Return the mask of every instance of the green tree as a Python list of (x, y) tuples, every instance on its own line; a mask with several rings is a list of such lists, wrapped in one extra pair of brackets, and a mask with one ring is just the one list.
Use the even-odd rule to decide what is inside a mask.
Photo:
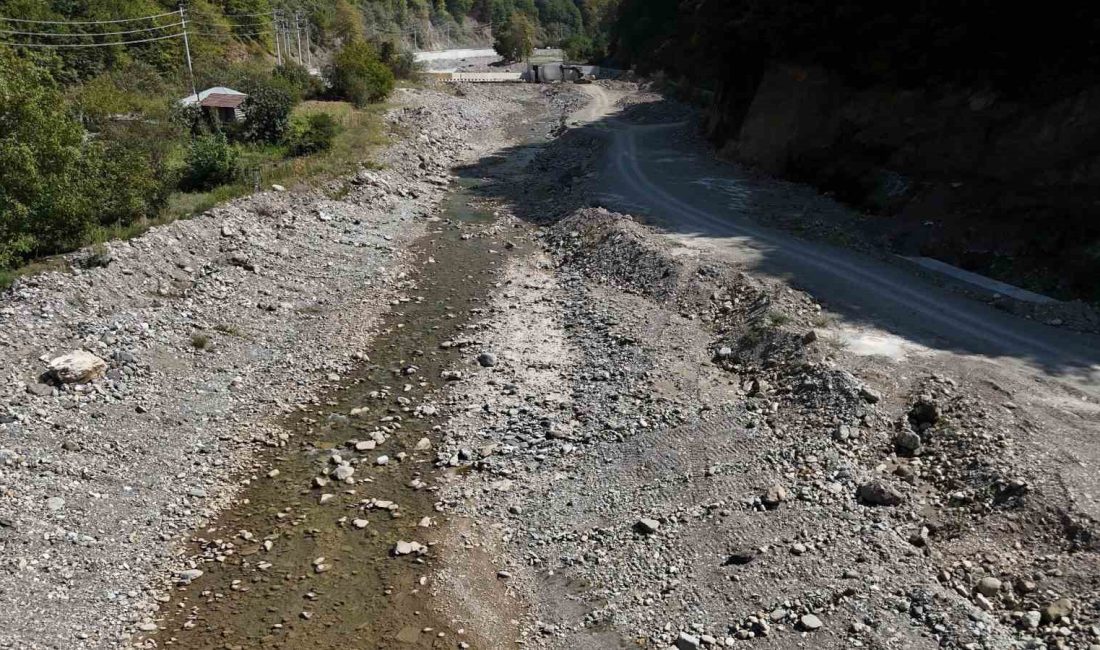
[(346, 100), (358, 107), (362, 107), (368, 104), (384, 101), (392, 91), (395, 83), (394, 75), (390, 68), (380, 61), (374, 47), (363, 41), (353, 41), (346, 44), (335, 53), (325, 71), (325, 75), (333, 95)]
[(0, 266), (10, 267), (31, 254), (47, 248), (50, 242), (79, 242), (86, 231), (86, 210), (72, 181), (77, 174), (81, 162), (83, 133), (78, 123), (66, 114), (63, 100), (49, 74), (0, 47)]
[(263, 84), (248, 89), (248, 96), (242, 105), (244, 119), (234, 133), (235, 137), (248, 142), (277, 143), (282, 139), (287, 130), (291, 112), (295, 103), (292, 94), (282, 87), (272, 84)]
[(182, 188), (186, 190), (208, 190), (234, 181), (239, 173), (239, 154), (236, 148), (228, 142), (224, 134), (216, 133), (197, 137), (192, 142), (187, 153), (187, 171), (181, 183)]
[(505, 25), (495, 33), (494, 49), (505, 59), (509, 61), (519, 61), (529, 56), (533, 52), (536, 29), (534, 24), (526, 14), (521, 12), (516, 12), (511, 15)]
[(307, 116), (296, 116), (292, 121), (287, 140), (288, 148), (291, 154), (297, 156), (315, 153), (330, 149), (340, 128), (329, 113), (318, 113)]

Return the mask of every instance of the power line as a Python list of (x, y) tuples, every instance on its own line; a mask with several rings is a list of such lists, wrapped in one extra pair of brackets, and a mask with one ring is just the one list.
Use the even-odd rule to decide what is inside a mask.
[(54, 32), (28, 32), (22, 31), (0, 30), (0, 34), (35, 36), (66, 37), (82, 37), (123, 35), (130, 34), (181, 27), (183, 23), (171, 23), (173, 24), (144, 28), (135, 30), (131, 30), (111, 32), (62, 33)]
[(167, 13), (143, 17), (126, 19), (87, 21), (47, 21), (23, 19), (4, 17), (0, 16), (0, 21), (21, 23), (40, 24), (75, 25), (112, 24), (134, 22), (150, 20), (167, 16), (174, 16), (179, 14), (176, 11)]
[(17, 47), (79, 48), (117, 46), (159, 41), (186, 35), (182, 32), (180, 33), (152, 38), (128, 41), (97, 43), (19, 43), (0, 41), (0, 44)]
[(261, 26), (266, 26), (272, 24), (270, 21), (262, 21), (247, 23), (232, 23), (201, 20), (192, 20), (188, 22), (193, 24), (211, 27), (238, 27)]

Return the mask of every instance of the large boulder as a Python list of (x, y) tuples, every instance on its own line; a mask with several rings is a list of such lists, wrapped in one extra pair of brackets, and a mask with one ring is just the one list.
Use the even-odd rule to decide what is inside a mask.
[(53, 378), (62, 383), (85, 383), (103, 376), (107, 369), (107, 364), (104, 360), (93, 354), (82, 350), (78, 350), (55, 358), (49, 362), (48, 369), (49, 373)]

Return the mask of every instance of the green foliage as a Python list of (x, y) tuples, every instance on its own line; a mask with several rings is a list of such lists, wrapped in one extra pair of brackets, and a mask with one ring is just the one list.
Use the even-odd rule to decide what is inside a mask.
[(288, 61), (283, 64), (275, 67), (273, 74), (275, 78), (282, 81), (291, 93), (296, 102), (306, 99), (311, 99), (323, 93), (323, 86), (320, 79), (310, 74), (304, 66)]
[(218, 186), (231, 183), (239, 175), (239, 153), (235, 147), (228, 142), (223, 133), (198, 136), (193, 140), (188, 150), (186, 162), (187, 169), (180, 186), (186, 190), (209, 190)]
[(412, 52), (408, 50), (401, 49), (394, 41), (386, 40), (379, 43), (379, 58), (393, 73), (397, 79), (412, 79), (420, 69)]
[(579, 62), (585, 62), (597, 58), (598, 54), (598, 50), (590, 37), (582, 34), (578, 34), (573, 36), (566, 40), (563, 46), (566, 58), (570, 61)]
[(162, 201), (165, 195), (162, 169), (152, 155), (129, 141), (98, 138), (86, 140), (80, 124), (69, 112), (69, 106), (48, 73), (0, 48), (0, 150), (0, 267), (10, 267), (34, 255), (47, 254), (71, 249), (82, 244), (94, 228), (105, 223), (129, 223)]
[(309, 115), (296, 115), (292, 121), (287, 138), (288, 151), (291, 155), (298, 156), (312, 154), (330, 149), (339, 131), (339, 126), (329, 113), (314, 113)]
[(362, 107), (370, 103), (377, 103), (385, 100), (393, 89), (395, 81), (393, 71), (380, 61), (374, 47), (364, 41), (353, 41), (346, 44), (334, 54), (331, 62), (324, 72), (332, 94), (337, 98), (347, 100), (357, 107)]
[(232, 131), (234, 139), (247, 142), (272, 144), (281, 141), (288, 128), (290, 115), (295, 102), (290, 92), (275, 84), (257, 84), (249, 89), (247, 98), (241, 106), (244, 113), (244, 120)]
[(535, 25), (525, 13), (517, 12), (511, 15), (503, 27), (496, 31), (494, 48), (506, 61), (518, 61), (524, 59), (530, 55), (534, 49)]

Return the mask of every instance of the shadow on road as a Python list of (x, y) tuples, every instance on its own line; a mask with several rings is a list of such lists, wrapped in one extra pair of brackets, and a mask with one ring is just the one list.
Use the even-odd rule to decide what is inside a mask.
[(694, 136), (689, 112), (670, 101), (631, 105), (619, 113), (567, 131), (548, 142), (514, 147), (459, 170), (461, 176), (475, 181), (474, 194), (509, 203), (518, 217), (536, 224), (546, 225), (586, 207), (602, 207), (636, 216), (681, 241), (704, 240), (749, 272), (780, 278), (807, 292), (848, 325), (875, 327), (930, 349), (995, 358), (1015, 358), (1038, 366), (1050, 374), (1088, 376), (1100, 365), (1100, 337), (1074, 333), (1021, 318), (942, 288), (891, 261), (888, 255), (875, 249), (863, 252), (791, 234), (790, 229), (809, 223), (831, 224), (830, 236), (858, 227), (864, 217), (808, 187), (763, 176), (736, 164), (719, 161)]

